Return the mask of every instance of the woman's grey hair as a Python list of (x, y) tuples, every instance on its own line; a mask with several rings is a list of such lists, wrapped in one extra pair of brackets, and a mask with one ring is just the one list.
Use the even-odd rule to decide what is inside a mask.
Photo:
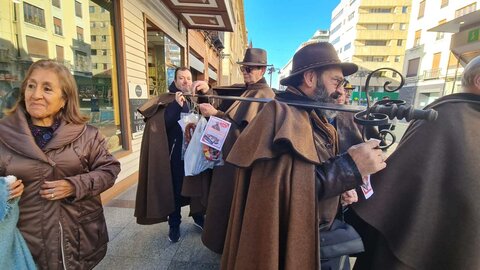
[(474, 86), (474, 83), (475, 77), (480, 75), (480, 56), (477, 56), (468, 63), (464, 70), (462, 80), (462, 87), (470, 87)]

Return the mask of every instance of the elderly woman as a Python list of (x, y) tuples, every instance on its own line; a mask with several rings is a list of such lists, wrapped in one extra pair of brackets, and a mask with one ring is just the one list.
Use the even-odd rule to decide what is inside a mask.
[(73, 77), (63, 65), (50, 60), (39, 60), (30, 67), (22, 84), (20, 99), (10, 111), (8, 116), (0, 121), (0, 173), (4, 175), (14, 175), (23, 181), (24, 191), (19, 203), (20, 207), (20, 215), (18, 226), (28, 245), (39, 269), (91, 269), (105, 256), (108, 239), (107, 230), (100, 195), (104, 191), (112, 186), (120, 170), (120, 164), (107, 150), (105, 140), (96, 128), (86, 124), (87, 118), (80, 114), (77, 87)]

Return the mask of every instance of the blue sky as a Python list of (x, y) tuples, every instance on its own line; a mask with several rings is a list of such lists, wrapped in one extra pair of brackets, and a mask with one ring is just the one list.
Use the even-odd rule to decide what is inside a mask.
[[(277, 68), (282, 68), (293, 55), (295, 51), (302, 42), (306, 41), (314, 34), (317, 29), (329, 29), (332, 9), (341, 1), (337, 0), (244, 0), (245, 16), (249, 40), (253, 41), (253, 47), (263, 48), (267, 50), (269, 64), (273, 64)], [(272, 78), (272, 86), (278, 89), (278, 84), (277, 73)], [(266, 73), (267, 83), (271, 79)]]

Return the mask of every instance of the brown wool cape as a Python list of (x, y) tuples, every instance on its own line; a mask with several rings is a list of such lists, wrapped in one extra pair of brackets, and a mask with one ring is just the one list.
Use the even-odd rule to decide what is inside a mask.
[[(175, 100), (175, 95), (163, 94), (148, 101), (138, 109), (145, 118), (146, 124), (142, 138), (139, 171), (139, 178), (136, 197), (135, 211), (134, 215), (137, 219), (137, 224), (153, 224), (167, 221), (168, 215), (172, 213), (175, 209), (175, 203), (172, 180), (167, 133), (165, 125), (164, 113), (167, 105)], [(201, 206), (201, 201), (206, 201), (206, 198), (198, 197), (190, 198), (190, 213), (202, 212), (205, 208)], [(189, 200), (181, 200), (184, 206)]]
[[(206, 216), (202, 238), (203, 244), (213, 251), (218, 253), (222, 253), (228, 224), (230, 210), (235, 183), (238, 175), (238, 168), (230, 164), (226, 163), (225, 165), (217, 167), (213, 169), (208, 198), (208, 206), (206, 212)], [(254, 103), (235, 101), (224, 113), (223, 118), (232, 123), (230, 130), (222, 149), (224, 159), (228, 156), (233, 145), (242, 131), (254, 118), (265, 105), (264, 103), (252, 102)], [(248, 85), (240, 97), (259, 98), (273, 98), (275, 95), (263, 77), (258, 83)], [(190, 183), (184, 184), (187, 189)]]
[[(232, 149), (226, 161), (241, 168), (237, 179), (228, 228), (224, 252), (222, 258), (221, 269), (263, 269), (267, 270), (286, 269), (319, 269), (318, 236), (318, 220), (315, 181), (315, 166), (331, 156), (321, 149), (317, 152), (313, 138), (311, 119), (315, 114), (272, 100), (244, 131)], [(336, 138), (335, 130), (330, 136)]]
[[(462, 93), (442, 97), (427, 107), (438, 110), (438, 119), (433, 122), (417, 120), (410, 125), (396, 150), (388, 159), (387, 168), (372, 176), (373, 196), (369, 199), (353, 206), (356, 213), (379, 232), (384, 243), (384, 249), (371, 250), (371, 264), (364, 269), (448, 269), (476, 270), (480, 268), (480, 259), (478, 255), (480, 244), (480, 204), (479, 200), (480, 188), (480, 95)], [(368, 243), (372, 239), (366, 238), (364, 242)], [(473, 101), (478, 103), (470, 103), (466, 101)]]
[(146, 123), (142, 139), (140, 156), (139, 175), (134, 216), (137, 217), (137, 223), (142, 224), (153, 224), (166, 221), (169, 214), (175, 210), (175, 204), (170, 164), (167, 134), (165, 124), (164, 114), (166, 106), (175, 100), (175, 95), (163, 94), (159, 96), (151, 99), (139, 108), (139, 112), (145, 117)]

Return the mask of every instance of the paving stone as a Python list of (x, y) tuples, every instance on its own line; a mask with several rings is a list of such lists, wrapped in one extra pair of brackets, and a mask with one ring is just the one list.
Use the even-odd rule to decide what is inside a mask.
[(169, 269), (170, 261), (166, 260), (160, 260), (152, 258), (145, 258), (127, 257), (111, 256), (107, 256), (93, 269), (98, 270), (138, 270), (140, 269), (165, 270)]

